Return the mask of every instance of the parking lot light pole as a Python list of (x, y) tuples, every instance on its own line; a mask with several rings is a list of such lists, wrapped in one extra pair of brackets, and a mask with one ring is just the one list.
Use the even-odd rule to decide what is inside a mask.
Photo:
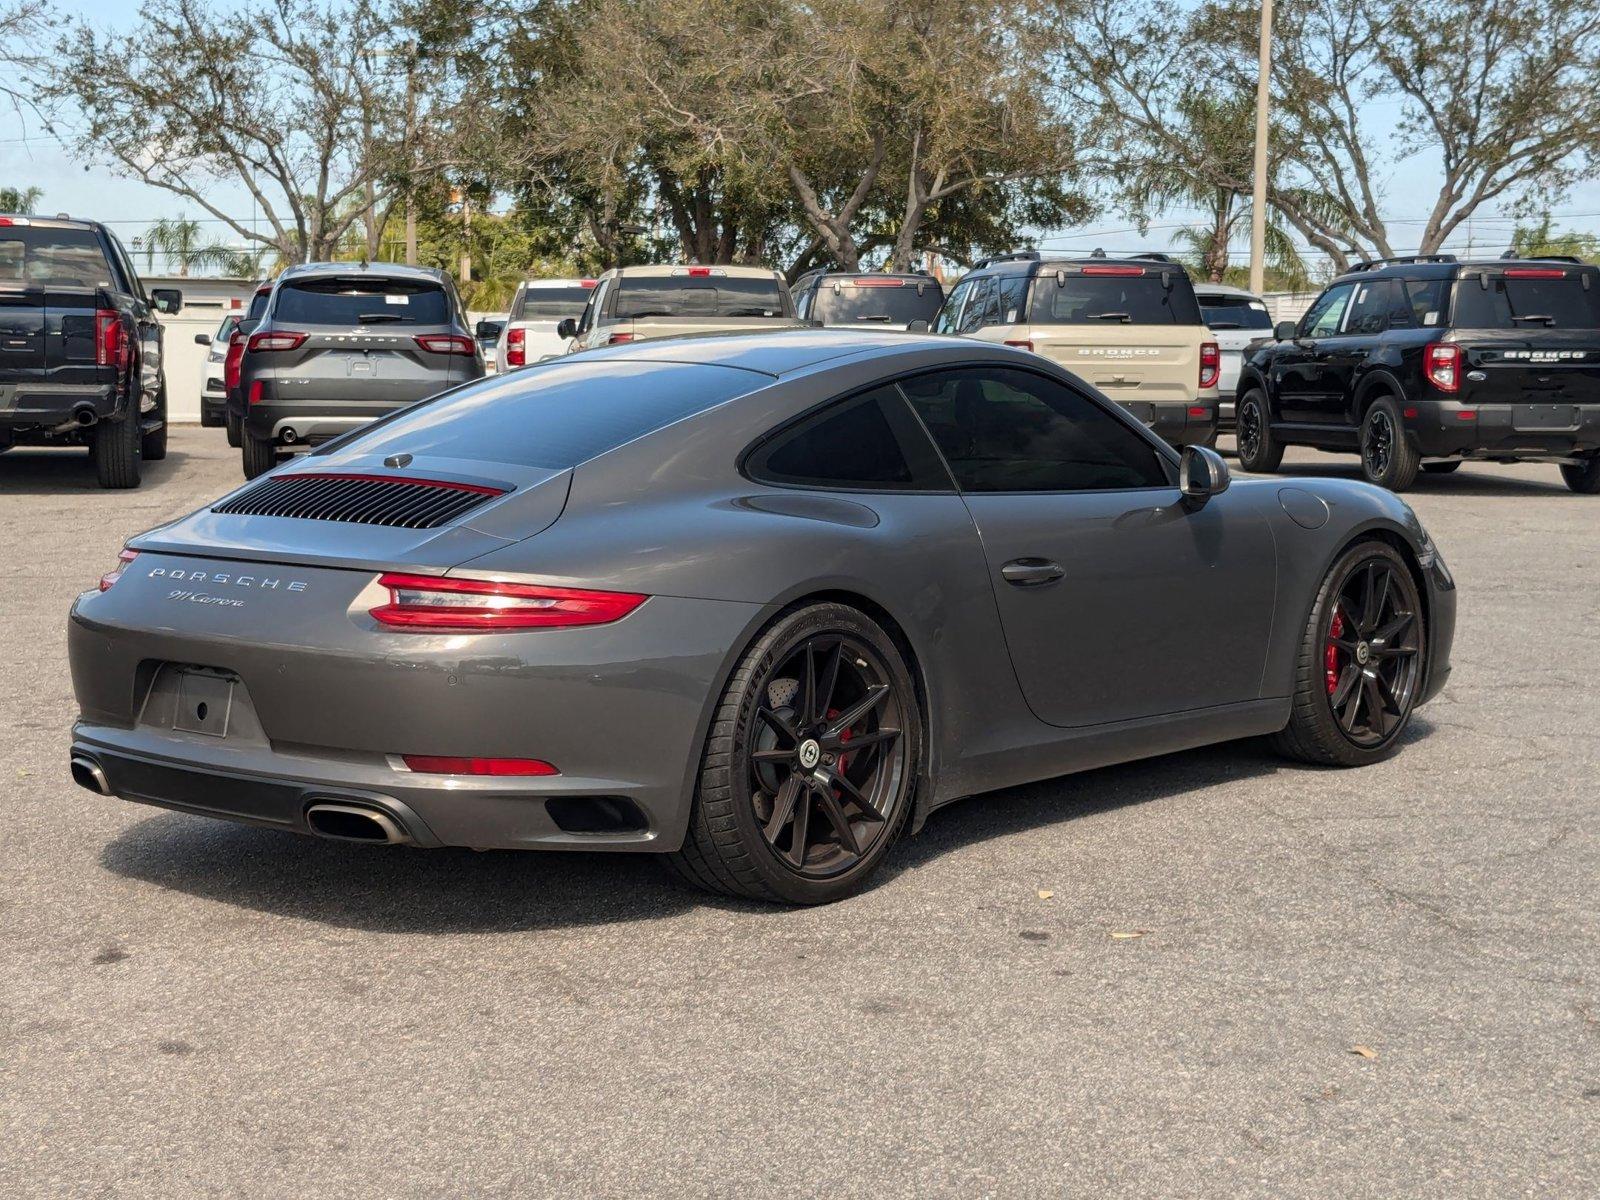
[(1266, 201), (1268, 170), (1269, 100), (1273, 0), (1263, 0), (1260, 26), (1259, 69), (1256, 108), (1249, 285), (1251, 291), (1259, 296), (1264, 288), (1264, 250), (1266, 219)]

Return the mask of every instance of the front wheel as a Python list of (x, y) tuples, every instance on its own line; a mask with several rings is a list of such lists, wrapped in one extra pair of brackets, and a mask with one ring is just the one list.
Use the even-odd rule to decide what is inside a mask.
[(1244, 470), (1255, 473), (1270, 473), (1278, 470), (1285, 448), (1274, 436), (1271, 429), (1266, 398), (1260, 390), (1246, 392), (1239, 402), (1236, 423), (1236, 442), (1240, 465)]
[(1392, 755), (1409, 720), (1424, 680), (1426, 645), (1423, 611), (1419, 591), (1403, 557), (1386, 542), (1359, 542), (1340, 557), (1323, 582), (1302, 637), (1296, 664), (1291, 719), (1275, 740), (1278, 749), (1287, 756), (1318, 765), (1361, 766)]
[(1420, 456), (1407, 438), (1397, 406), (1392, 398), (1384, 396), (1374, 402), (1363, 419), (1361, 431), (1361, 459), (1363, 473), (1367, 481), (1395, 492), (1403, 491), (1413, 486), (1420, 467)]
[(667, 861), (685, 880), (712, 891), (789, 904), (823, 904), (858, 892), (880, 865), (910, 816), (921, 762), (921, 716), (910, 674), (894, 641), (862, 612), (837, 604), (823, 602), (784, 615), (757, 639), (734, 671), (711, 723), (685, 842)]
[(1583, 464), (1564, 465), (1560, 468), (1563, 480), (1573, 492), (1581, 494), (1600, 494), (1600, 455), (1596, 455)]

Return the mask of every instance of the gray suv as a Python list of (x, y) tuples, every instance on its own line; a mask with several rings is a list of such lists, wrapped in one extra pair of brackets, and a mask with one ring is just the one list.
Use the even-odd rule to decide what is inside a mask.
[(435, 269), (388, 264), (322, 263), (291, 267), (278, 278), (259, 324), (247, 336), (237, 386), (229, 400), (241, 410), (243, 470), (248, 479), (269, 471), (282, 455), (304, 450), (445, 389), (484, 377), (484, 361), (450, 277)]

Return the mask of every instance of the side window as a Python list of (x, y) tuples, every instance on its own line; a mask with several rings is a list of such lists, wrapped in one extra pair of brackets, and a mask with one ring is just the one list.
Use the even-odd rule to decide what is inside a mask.
[(1391, 300), (1395, 285), (1390, 280), (1379, 280), (1358, 284), (1349, 310), (1349, 316), (1344, 327), (1344, 332), (1351, 335), (1376, 335), (1388, 329)]
[(1414, 285), (1415, 281), (1405, 280), (1395, 280), (1391, 285), (1389, 297), (1388, 329), (1410, 329), (1415, 324), (1408, 296), (1408, 288)]
[(1444, 324), (1444, 316), (1447, 305), (1450, 281), (1446, 279), (1408, 280), (1403, 283), (1414, 324), (1419, 327), (1438, 326)]
[(990, 308), (993, 297), (995, 279), (991, 276), (982, 278), (974, 282), (973, 291), (961, 318), (958, 332), (964, 334), (972, 332), (986, 323), (985, 318), (986, 311)]
[(1330, 288), (1317, 299), (1302, 319), (1299, 333), (1304, 337), (1328, 337), (1337, 334), (1344, 314), (1355, 288), (1355, 283), (1343, 283)]
[(810, 310), (812, 289), (808, 286), (791, 293), (795, 306), (796, 316), (801, 319), (806, 319)]
[(971, 291), (972, 283), (971, 279), (962, 279), (949, 294), (934, 323), (933, 332), (947, 334), (955, 333), (957, 328), (957, 320), (963, 301)]
[(1019, 274), (1001, 278), (999, 289), (999, 323), (1016, 324), (1022, 321), (1026, 312), (1025, 301), (1029, 279), (1027, 275)]
[[(950, 484), (892, 385), (834, 403), (770, 437), (753, 452), (745, 464), (748, 475), (758, 481), (794, 485), (877, 490), (948, 490)], [(914, 448), (910, 458), (904, 447), (908, 443)], [(895, 425), (907, 436), (904, 443)]]
[(577, 332), (580, 336), (590, 330), (595, 325), (606, 295), (609, 292), (612, 280), (604, 280), (591, 292), (589, 300), (579, 320)]
[(1013, 368), (967, 368), (926, 374), (900, 384), (937, 444), (962, 490), (974, 492), (1053, 492), (1172, 487), (1167, 470), (1150, 442), (1087, 397), (1049, 378)]

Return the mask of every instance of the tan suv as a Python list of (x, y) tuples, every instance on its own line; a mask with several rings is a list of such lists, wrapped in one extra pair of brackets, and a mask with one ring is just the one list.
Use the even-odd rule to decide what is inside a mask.
[(1043, 258), (1038, 251), (1024, 251), (981, 261), (955, 285), (938, 317), (934, 330), (1017, 346), (1050, 358), (1119, 403), (1172, 445), (1210, 444), (1216, 437), (1219, 395), (1220, 351), (1203, 319), (1186, 269), (1162, 255), (1148, 254), (1111, 258), (1098, 251), (1086, 257)]
[(617, 267), (600, 275), (581, 317), (562, 321), (557, 333), (570, 339), (569, 352), (666, 336), (726, 331), (757, 331), (800, 326), (784, 278), (772, 269), (743, 266), (658, 266)]

